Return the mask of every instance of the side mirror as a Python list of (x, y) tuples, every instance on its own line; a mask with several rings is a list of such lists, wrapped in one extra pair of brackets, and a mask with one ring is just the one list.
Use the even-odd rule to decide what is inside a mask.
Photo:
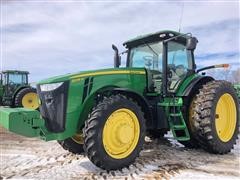
[(191, 37), (187, 39), (186, 46), (187, 50), (195, 50), (197, 45), (198, 41), (196, 37)]
[(112, 44), (112, 48), (114, 51), (114, 66), (115, 68), (119, 68), (119, 67), (121, 64), (121, 57), (119, 56), (118, 49), (114, 44)]

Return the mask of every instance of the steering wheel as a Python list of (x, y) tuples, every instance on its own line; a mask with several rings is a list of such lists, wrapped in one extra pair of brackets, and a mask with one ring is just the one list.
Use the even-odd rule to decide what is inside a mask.
[(9, 81), (9, 85), (14, 85), (14, 82), (10, 80)]
[[(177, 65), (175, 69), (175, 71), (176, 75), (180, 77), (185, 74), (185, 73), (187, 70), (187, 68), (183, 65)], [(181, 72), (182, 73), (179, 73), (179, 69)]]

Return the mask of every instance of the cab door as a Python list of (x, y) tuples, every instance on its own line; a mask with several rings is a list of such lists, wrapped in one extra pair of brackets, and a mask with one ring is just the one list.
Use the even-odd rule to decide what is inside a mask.
[(192, 52), (189, 50), (187, 50), (185, 45), (178, 42), (173, 41), (169, 41), (171, 42), (168, 42), (167, 56), (167, 91), (171, 93), (175, 93), (181, 83), (188, 75), (193, 69), (193, 65)]
[(161, 42), (155, 42), (153, 43), (143, 44), (133, 48), (130, 50), (129, 59), (128, 67), (138, 67), (145, 68), (147, 73), (147, 88), (148, 92), (153, 93), (161, 93), (162, 81), (162, 75), (161, 77), (162, 71), (162, 46), (163, 46)]

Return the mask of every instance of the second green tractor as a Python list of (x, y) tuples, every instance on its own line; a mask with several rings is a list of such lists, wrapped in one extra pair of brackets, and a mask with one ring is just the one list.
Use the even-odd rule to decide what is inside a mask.
[(198, 41), (189, 34), (184, 34), (172, 31), (162, 31), (137, 37), (124, 43), (126, 48), (127, 60), (125, 67), (120, 67), (121, 62), (118, 50), (113, 44), (114, 54), (114, 68), (101, 70), (80, 72), (46, 79), (38, 83), (37, 90), (40, 101), (40, 113), (37, 111), (18, 108), (0, 108), (1, 124), (10, 131), (29, 137), (39, 137), (44, 140), (57, 140), (65, 150), (75, 153), (83, 153), (84, 151), (93, 164), (103, 169), (114, 170), (126, 167), (133, 163), (143, 147), (144, 139), (146, 134), (155, 138), (163, 136), (167, 131), (171, 130), (174, 137), (178, 142), (190, 148), (202, 148), (211, 153), (224, 154), (230, 152), (236, 142), (239, 129), (239, 108), (238, 95), (230, 82), (220, 80), (216, 80), (212, 77), (204, 75), (202, 71), (212, 68), (228, 67), (227, 64), (211, 66), (200, 69), (195, 65), (194, 51)]
[(28, 82), (28, 78), (29, 72), (25, 71), (13, 70), (8, 70), (0, 72), (1, 79), (0, 80), (0, 106), (21, 107), (23, 107), (31, 109), (38, 109), (39, 107), (39, 103), (37, 93), (35, 88), (31, 87), (29, 83)]

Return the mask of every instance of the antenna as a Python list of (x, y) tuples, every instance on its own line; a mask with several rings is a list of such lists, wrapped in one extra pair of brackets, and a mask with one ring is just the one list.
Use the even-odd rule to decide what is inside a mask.
[(182, 22), (184, 9), (184, 3), (183, 1), (182, 5), (180, 17), (179, 22), (179, 33), (181, 30)]

